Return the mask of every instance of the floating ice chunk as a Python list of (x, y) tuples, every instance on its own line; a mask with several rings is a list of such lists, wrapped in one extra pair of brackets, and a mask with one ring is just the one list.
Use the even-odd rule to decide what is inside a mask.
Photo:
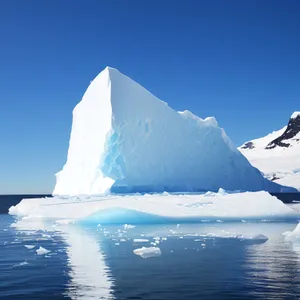
[(31, 249), (35, 248), (35, 245), (24, 245), (27, 249)]
[(133, 250), (133, 253), (142, 257), (143, 258), (147, 258), (160, 256), (161, 255), (161, 251), (160, 248), (156, 247), (144, 247), (140, 248)]
[(22, 262), (13, 266), (14, 267), (19, 267), (24, 266), (30, 264), (26, 261)]
[(134, 239), (133, 242), (136, 243), (145, 243), (150, 241), (147, 239)]
[(136, 226), (128, 224), (125, 224), (123, 225), (124, 229), (131, 229), (136, 227)]
[(37, 254), (40, 255), (44, 255), (50, 252), (52, 252), (40, 246), (36, 251)]

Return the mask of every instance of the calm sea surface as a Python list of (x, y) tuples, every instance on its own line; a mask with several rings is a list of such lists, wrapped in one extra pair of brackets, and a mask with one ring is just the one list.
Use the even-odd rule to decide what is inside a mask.
[[(300, 245), (284, 241), (282, 233), (295, 229), (296, 223), (223, 223), (182, 225), (122, 226), (90, 226), (37, 221), (15, 223), (16, 219), (3, 212), (0, 216), (0, 299), (151, 299), (155, 300), (220, 299), (300, 299)], [(154, 257), (143, 258), (132, 251), (143, 246), (159, 248), (161, 252)], [(261, 239), (259, 234), (267, 236), (268, 240)], [(6, 198), (5, 206), (10, 201)]]

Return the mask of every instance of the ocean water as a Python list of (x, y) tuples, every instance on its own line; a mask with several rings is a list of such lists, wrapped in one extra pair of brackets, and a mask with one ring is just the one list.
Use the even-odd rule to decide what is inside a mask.
[[(20, 222), (3, 212), (0, 216), (0, 299), (151, 299), (155, 300), (218, 299), (300, 299), (300, 245), (285, 241), (282, 232), (294, 230), (296, 223), (246, 223), (175, 224), (132, 226), (124, 225), (116, 226), (98, 226), (69, 224), (38, 220), (25, 220)], [(143, 247), (156, 247), (161, 251), (152, 257), (144, 258), (135, 254), (134, 250)]]

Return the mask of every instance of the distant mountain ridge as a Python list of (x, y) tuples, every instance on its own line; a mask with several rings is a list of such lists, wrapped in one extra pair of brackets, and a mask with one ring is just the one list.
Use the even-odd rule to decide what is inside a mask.
[(282, 129), (275, 131), (264, 137), (248, 141), (238, 148), (242, 153), (250, 162), (254, 166), (261, 170), (267, 178), (278, 183), (295, 187), (300, 190), (300, 112), (294, 112), (290, 118), (287, 125), (282, 128)]
[(295, 140), (293, 141), (299, 142), (300, 140), (300, 136), (298, 136), (300, 131), (300, 114), (299, 114), (294, 118), (291, 117), (288, 123), (288, 125), (286, 129), (283, 134), (271, 142), (267, 145), (266, 149), (272, 149), (276, 147), (276, 146), (283, 147), (288, 147), (292, 146), (291, 142), (289, 141)]
[[(278, 136), (271, 141), (267, 144), (265, 145), (265, 149), (273, 149), (278, 146), (279, 147), (284, 147), (286, 148), (294, 145), (300, 142), (300, 112), (294, 112), (289, 120), (288, 125), (282, 128), (281, 130), (273, 132), (272, 135), (278, 133)], [(256, 142), (259, 140), (267, 138), (267, 137), (271, 135), (266, 136), (266, 137), (244, 143), (240, 148), (241, 149), (252, 149), (256, 148)]]

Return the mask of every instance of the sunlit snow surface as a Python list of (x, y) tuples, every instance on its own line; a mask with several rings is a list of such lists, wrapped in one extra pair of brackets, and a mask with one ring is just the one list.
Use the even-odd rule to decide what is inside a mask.
[(218, 193), (194, 194), (171, 194), (165, 193), (161, 194), (129, 195), (120, 196), (120, 195), (97, 196), (91, 197), (87, 196), (63, 198), (58, 197), (37, 199), (24, 199), (17, 205), (10, 208), (9, 214), (32, 219), (36, 218), (53, 219), (57, 220), (60, 224), (74, 222), (80, 222), (102, 224), (147, 224), (185, 222), (204, 222), (211, 221), (216, 222), (250, 220), (281, 220), (296, 219), (299, 217), (299, 213), (284, 204), (276, 198), (265, 192), (252, 192), (228, 194), (222, 190)]

